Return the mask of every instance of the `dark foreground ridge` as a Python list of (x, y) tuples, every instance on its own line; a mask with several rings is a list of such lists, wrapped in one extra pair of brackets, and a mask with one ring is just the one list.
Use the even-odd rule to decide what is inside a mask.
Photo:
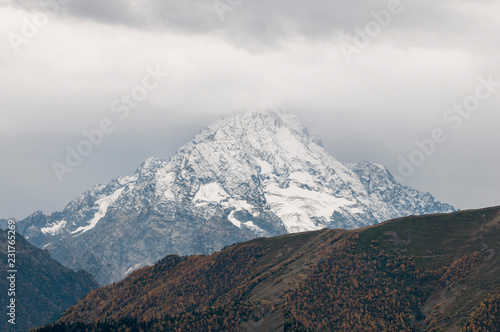
[(357, 230), (325, 230), (267, 238), (261, 238), (228, 247), (212, 255), (181, 257), (173, 255), (166, 257), (151, 267), (146, 267), (136, 271), (120, 282), (93, 291), (64, 314), (56, 324), (35, 331), (65, 331), (69, 328), (87, 331), (345, 331), (500, 331), (500, 207), (486, 209), (428, 216), (402, 218)]
[[(54, 322), (59, 318), (66, 309), (76, 304), (78, 300), (99, 286), (92, 276), (84, 271), (76, 272), (63, 266), (51, 258), (48, 251), (37, 248), (29, 243), (19, 234), (15, 234), (15, 268), (14, 279), (7, 279), (13, 275), (7, 272), (11, 269), (7, 264), (8, 238), (7, 230), (0, 230), (0, 251), (2, 259), (2, 267), (0, 273), (0, 288), (2, 292), (0, 299), (0, 306), (2, 310), (2, 322), (0, 326), (0, 331), (26, 331), (31, 328)], [(15, 325), (7, 322), (7, 307), (10, 303), (11, 299), (15, 299)], [(9, 288), (13, 290), (8, 292)]]

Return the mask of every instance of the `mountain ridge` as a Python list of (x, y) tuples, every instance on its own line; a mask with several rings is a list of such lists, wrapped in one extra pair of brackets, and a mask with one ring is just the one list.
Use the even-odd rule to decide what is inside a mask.
[(54, 331), (69, 324), (76, 324), (86, 331), (98, 331), (107, 327), (120, 332), (132, 327), (139, 331), (160, 330), (295, 331), (347, 331), (370, 330), (403, 331), (493, 331), (500, 327), (500, 206), (435, 215), (405, 217), (354, 230), (330, 229), (284, 235), (272, 238), (261, 238), (230, 246), (211, 255), (183, 257), (172, 255), (165, 257), (153, 266), (139, 269), (118, 283), (94, 291), (72, 308), (55, 324), (38, 331)]

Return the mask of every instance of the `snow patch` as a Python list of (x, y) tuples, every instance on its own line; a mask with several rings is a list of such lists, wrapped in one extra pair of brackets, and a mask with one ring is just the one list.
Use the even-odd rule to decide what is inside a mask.
[(232, 210), (228, 216), (228, 219), (232, 224), (241, 229), (242, 226), (240, 221), (235, 217), (234, 216), (235, 212), (237, 212), (237, 210)]
[(257, 233), (262, 235), (266, 233), (266, 232), (259, 227), (255, 225), (252, 221), (249, 221), (245, 223), (245, 226), (251, 230)]
[(126, 176), (119, 178), (118, 179), (118, 183), (123, 186), (124, 185), (129, 184), (133, 182), (136, 182), (138, 177), (137, 175), (134, 175), (130, 176)]
[(195, 195), (193, 200), (195, 203), (208, 202), (220, 202), (226, 199), (229, 196), (219, 184), (215, 182), (201, 186)]
[(169, 189), (166, 189), (163, 194), (163, 197), (168, 200), (175, 200), (176, 198), (175, 194)]
[(41, 232), (44, 234), (56, 235), (57, 234), (61, 233), (63, 229), (66, 225), (66, 221), (65, 220), (61, 220), (50, 225), (51, 226), (41, 228)]
[(166, 168), (162, 168), (157, 171), (155, 176), (156, 180), (156, 191), (158, 195), (168, 200), (175, 200), (176, 198), (175, 194), (173, 193), (171, 189), (177, 176), (176, 172)]
[(239, 221), (234, 215), (237, 211), (242, 211), (240, 210), (234, 210), (228, 215), (228, 219), (232, 224), (241, 229), (243, 227), (247, 228), (251, 230), (260, 235), (263, 235), (267, 233), (259, 227), (254, 224), (253, 221), (249, 221), (243, 222)]
[(269, 174), (273, 172), (273, 168), (272, 167), (269, 163), (258, 158), (256, 158), (256, 161), (259, 166), (261, 169), (261, 174)]
[(312, 220), (311, 216), (324, 220), (325, 224), (331, 219), (333, 212), (341, 208), (355, 204), (356, 203), (344, 198), (336, 197), (320, 192), (307, 190), (299, 187), (295, 184), (291, 184), (288, 188), (281, 188), (273, 184), (268, 186), (265, 197), (270, 206), (272, 211), (283, 221), (288, 233), (293, 233), (321, 229), (326, 226)]
[(75, 231), (71, 232), (71, 234), (80, 233), (74, 236), (74, 237), (78, 236), (94, 228), (97, 224), (105, 215), (109, 206), (115, 202), (121, 194), (124, 189), (123, 187), (114, 192), (114, 193), (110, 195), (97, 200), (95, 204), (98, 205), (98, 210), (87, 226), (83, 226), (76, 229)]
[(125, 275), (127, 275), (134, 271), (135, 270), (141, 267), (142, 265), (142, 263), (140, 263), (136, 264), (136, 265), (129, 268), (125, 273)]
[(255, 209), (252, 205), (247, 202), (243, 200), (231, 199), (227, 200), (229, 201), (223, 203), (222, 205), (226, 208), (235, 208), (230, 213), (227, 218), (232, 223), (237, 227), (241, 229), (243, 225), (248, 226), (246, 227), (251, 228), (247, 225), (248, 223), (249, 222), (242, 223), (233, 215), (237, 212), (241, 211), (245, 211), (249, 212), (252, 216), (257, 217), (259, 213)]
[(313, 186), (314, 184), (314, 179), (312, 175), (308, 173), (304, 172), (292, 172), (289, 177), (290, 179), (298, 183), (307, 185), (308, 186)]

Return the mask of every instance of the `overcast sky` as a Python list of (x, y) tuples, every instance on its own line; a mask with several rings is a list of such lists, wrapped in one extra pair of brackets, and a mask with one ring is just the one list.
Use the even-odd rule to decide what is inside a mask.
[[(499, 56), (500, 52), (500, 2), (487, 0), (461, 1), (383, 1), (375, 0), (347, 1), (182, 0), (106, 0), (47, 0), (46, 13), (36, 0), (0, 0), (0, 217), (23, 218), (38, 209), (48, 213), (61, 209), (77, 195), (99, 183), (106, 184), (112, 177), (130, 175), (148, 157), (168, 158), (203, 127), (220, 116), (246, 111), (286, 107), (299, 115), (311, 133), (318, 134), (331, 154), (342, 162), (372, 161), (385, 165), (407, 185), (428, 192), (460, 209), (500, 205), (500, 82)], [(74, 148), (85, 138), (82, 131), (95, 129), (107, 117), (114, 128), (71, 173), (65, 173), (61, 182), (53, 170), (53, 162), (65, 163), (67, 147)], [(125, 109), (114, 113), (112, 107), (123, 106), (120, 97), (133, 91), (139, 96), (146, 90), (147, 94), (125, 117)], [(416, 140), (427, 143), (434, 136), (435, 151), (419, 152)], [(158, 83), (147, 77), (154, 69), (169, 73), (168, 77), (158, 76)], [(414, 170), (401, 166), (401, 159), (413, 160)], [(457, 114), (451, 107), (464, 104), (466, 109)], [(146, 78), (150, 91), (140, 88)]]

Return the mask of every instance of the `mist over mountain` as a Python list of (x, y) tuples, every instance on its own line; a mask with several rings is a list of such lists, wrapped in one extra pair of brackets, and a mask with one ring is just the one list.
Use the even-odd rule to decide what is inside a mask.
[(19, 222), (18, 229), (32, 244), (49, 250), (52, 256), (63, 264), (76, 270), (84, 269), (92, 273), (102, 285), (117, 281), (139, 267), (152, 264), (168, 254), (186, 255), (211, 253), (231, 244), (256, 238), (329, 228), (353, 229), (404, 216), (452, 212), (454, 207), (438, 202), (430, 193), (423, 193), (398, 183), (384, 166), (367, 162), (344, 164), (327, 153), (318, 137), (310, 135), (296, 115), (284, 112), (250, 112), (230, 118), (219, 119), (205, 128), (168, 160), (149, 158), (130, 176), (114, 178), (108, 185), (98, 185), (73, 200), (61, 211), (46, 215), (39, 211)]

